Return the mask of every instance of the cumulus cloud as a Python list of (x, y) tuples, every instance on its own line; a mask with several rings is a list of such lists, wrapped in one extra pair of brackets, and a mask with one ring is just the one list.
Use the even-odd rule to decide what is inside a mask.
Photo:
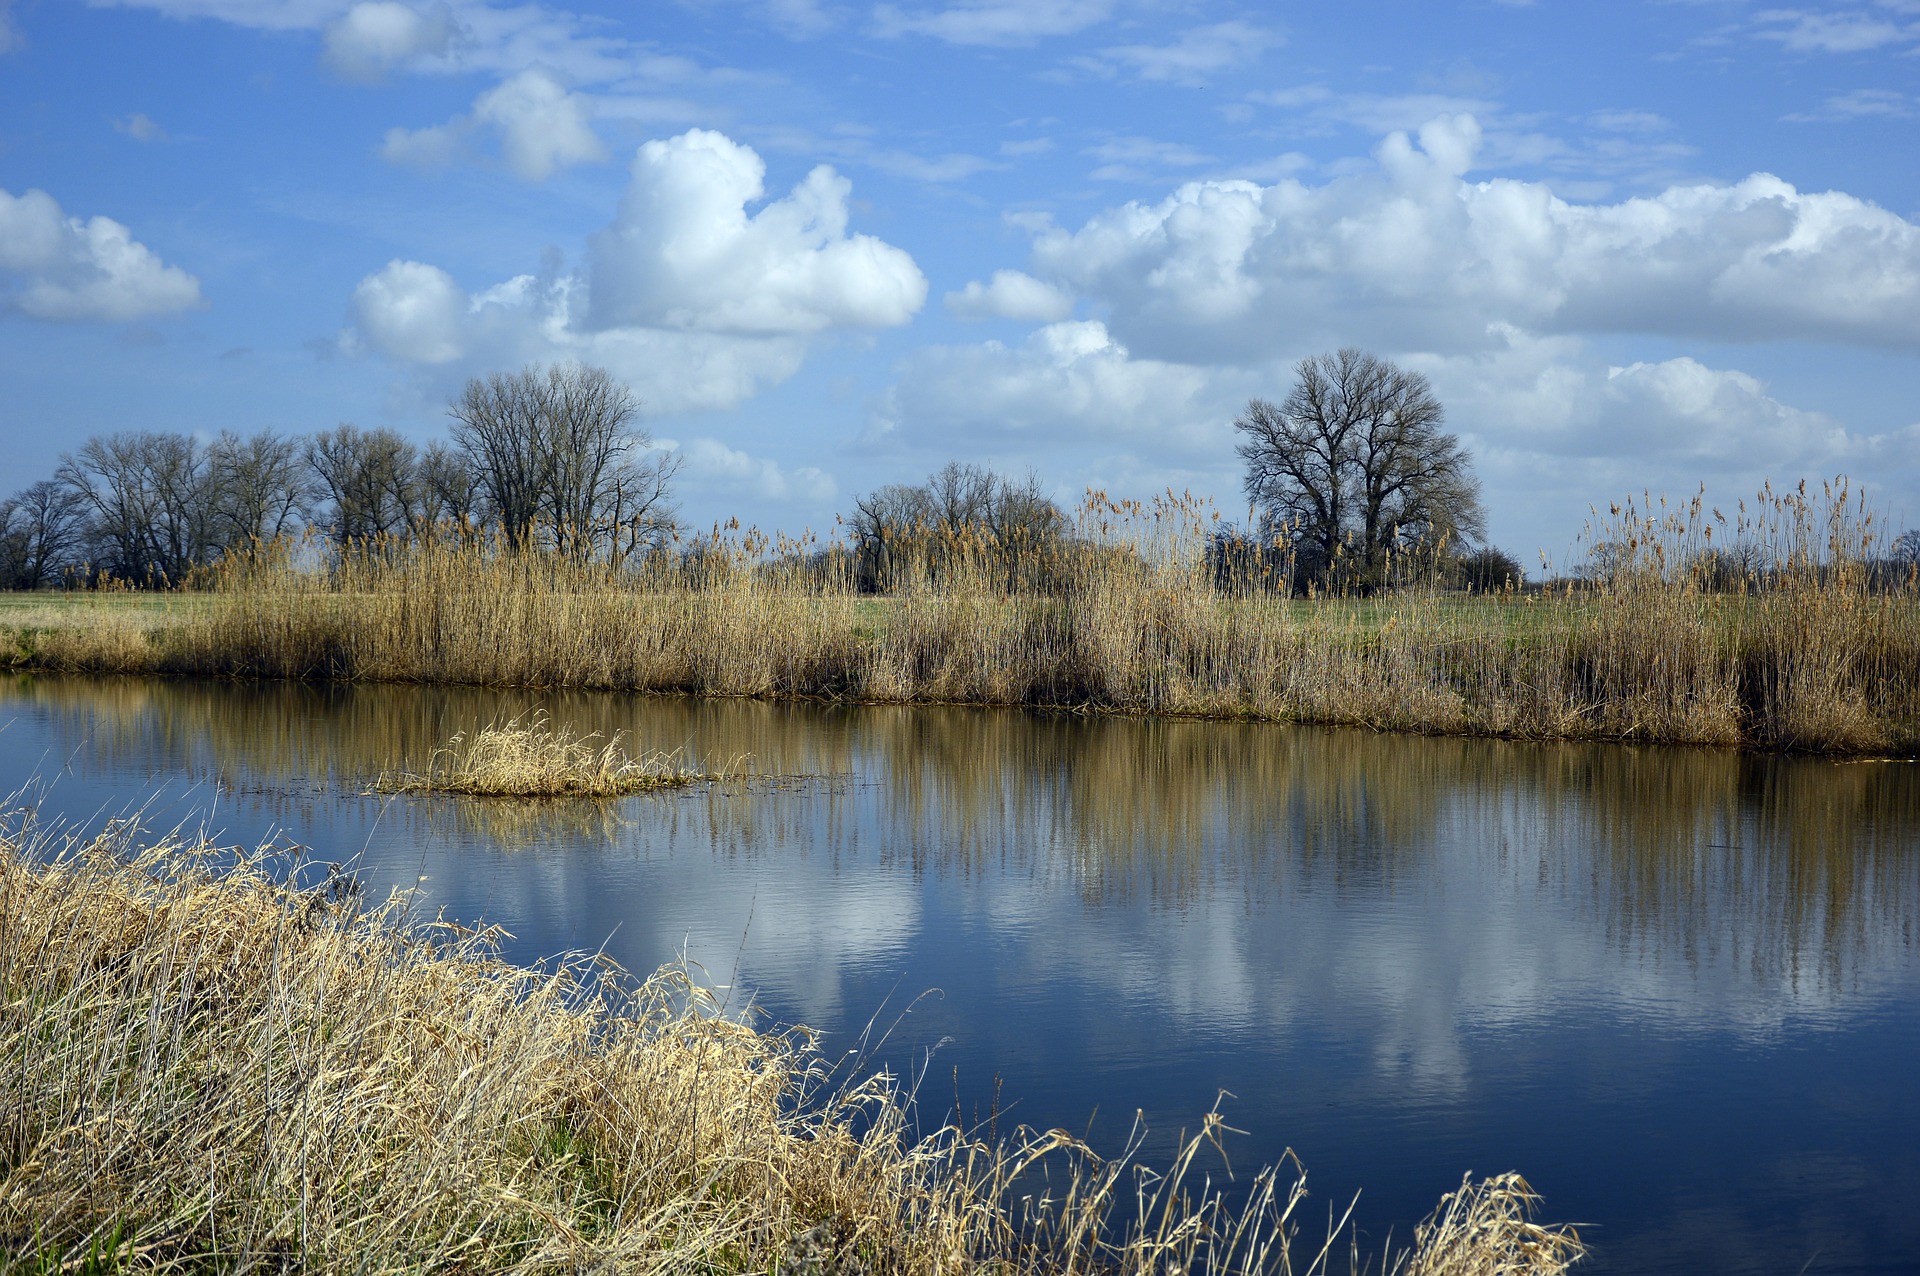
[(0, 304), (38, 319), (77, 321), (121, 321), (175, 313), (205, 305), (197, 278), (167, 263), (134, 239), (126, 225), (99, 215), (84, 221), (66, 216), (56, 201), (44, 191), (33, 189), (18, 197), (0, 189)]
[(463, 117), (446, 124), (414, 129), (395, 127), (386, 131), (380, 151), (381, 157), (391, 164), (420, 169), (444, 168), (460, 158), (472, 129), (471, 122)]
[(1068, 436), (1109, 442), (1121, 440), (1174, 448), (1199, 440), (1221, 444), (1232, 416), (1235, 393), (1245, 388), (1239, 379), (1202, 367), (1135, 358), (1097, 320), (1046, 324), (1015, 348), (993, 341), (973, 345), (927, 347), (906, 358), (882, 412), (890, 427), (908, 436), (919, 433), (947, 442), (956, 437), (1025, 439), (1042, 446)]
[(746, 207), (764, 197), (765, 164), (753, 150), (712, 131), (696, 129), (666, 141), (643, 144), (632, 165), (632, 177), (614, 222), (590, 240), (591, 323), (599, 328), (640, 325), (670, 329), (801, 335), (841, 327), (886, 327), (904, 323), (922, 307), (928, 283), (908, 254), (871, 236), (847, 233), (849, 182), (825, 165), (815, 168), (786, 196), (749, 215)]
[(1073, 307), (1073, 297), (1023, 272), (1003, 269), (995, 272), (987, 285), (972, 280), (960, 291), (946, 293), (944, 300), (948, 312), (961, 319), (1005, 318), (1024, 321), (1049, 322), (1067, 318)]
[(341, 346), (350, 352), (372, 352), (404, 364), (453, 369), (511, 366), (530, 360), (576, 359), (605, 366), (631, 385), (648, 415), (731, 407), (796, 373), (805, 357), (805, 342), (799, 339), (666, 331), (639, 326), (590, 331), (577, 321), (585, 286), (579, 276), (520, 275), (478, 293), (469, 293), (440, 268), (415, 261), (395, 261), (360, 282), (351, 299), (352, 326), (343, 334)]
[(543, 180), (559, 167), (605, 159), (605, 152), (589, 123), (591, 112), (585, 97), (572, 93), (544, 71), (530, 70), (517, 75), (481, 96), (475, 103), (474, 119), (499, 130), (503, 156), (511, 169), (527, 180)]
[[(528, 359), (577, 358), (606, 365), (631, 382), (650, 413), (732, 406), (799, 370), (810, 336), (835, 328), (883, 327), (906, 322), (924, 301), (927, 283), (907, 253), (867, 236), (846, 233), (848, 184), (827, 168), (816, 169), (792, 194), (748, 215), (747, 204), (761, 198), (764, 167), (756, 153), (718, 134), (696, 131), (642, 147), (614, 224), (592, 239), (587, 267), (577, 272), (523, 275), (471, 294), (436, 265), (398, 260), (361, 281), (353, 296), (348, 345), (412, 364), (509, 364)], [(793, 474), (793, 490), (804, 494), (811, 479)]]
[(1610, 459), (1646, 475), (1667, 472), (1690, 480), (1749, 473), (1761, 457), (1781, 475), (1826, 470), (1862, 459), (1886, 443), (1849, 432), (1835, 417), (1780, 401), (1762, 380), (1743, 370), (1712, 367), (1688, 356), (1611, 366), (1595, 360), (1577, 337), (1535, 338), (1508, 328), (1497, 350), (1457, 357), (1415, 356), (1410, 360), (1429, 374), (1452, 408), (1455, 421), (1467, 425), (1484, 443), (1550, 463), (1554, 457), (1583, 462)]
[(442, 363), (457, 359), (463, 353), (472, 306), (463, 289), (444, 271), (429, 264), (395, 259), (380, 271), (363, 279), (353, 293), (352, 306), (362, 336), (390, 357), (413, 362)]
[(350, 79), (373, 81), (417, 58), (446, 54), (457, 30), (450, 8), (443, 3), (422, 9), (389, 0), (370, 0), (356, 5), (324, 27), (323, 59), (338, 73)]
[(559, 168), (606, 159), (605, 151), (591, 124), (593, 109), (589, 98), (571, 91), (546, 70), (534, 69), (519, 73), (477, 98), (472, 113), (441, 124), (413, 130), (398, 128), (388, 130), (380, 152), (391, 163), (427, 168), (443, 166), (458, 159), (475, 133), (484, 130), (498, 136), (502, 160), (517, 175), (528, 181), (543, 181)]
[(1807, 193), (1764, 173), (1736, 183), (1675, 186), (1656, 196), (1606, 204), (1568, 203), (1543, 184), (1510, 180), (1468, 181), (1481, 136), (1472, 116), (1449, 116), (1428, 122), (1415, 139), (1397, 131), (1380, 143), (1373, 170), (1318, 185), (1195, 180), (1156, 204), (1133, 202), (1097, 214), (1076, 231), (1044, 227), (1033, 244), (1034, 275), (1110, 307), (1110, 325), (1133, 348), (1156, 357), (1257, 360), (1279, 349), (1355, 342), (1393, 349), (1468, 349), (1487, 344), (1493, 326), (1504, 322), (1532, 332), (1631, 332), (1741, 340), (1797, 337), (1920, 348), (1920, 227), (1844, 192)]

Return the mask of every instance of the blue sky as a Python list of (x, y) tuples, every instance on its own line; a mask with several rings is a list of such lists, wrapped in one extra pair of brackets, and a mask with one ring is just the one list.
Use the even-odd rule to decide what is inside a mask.
[(900, 0), (883, 5), (764, 0), (563, 7), (456, 0), (0, 0), (0, 492), (34, 481), (86, 435), (128, 428), (311, 431), (345, 421), (437, 438), (448, 398), (471, 375), (562, 357), (604, 363), (634, 386), (655, 439), (685, 454), (679, 494), (686, 518), (822, 530), (873, 485), (917, 479), (950, 457), (1038, 475), (1069, 505), (1087, 485), (1138, 497), (1172, 485), (1242, 507), (1231, 420), (1250, 395), (1284, 396), (1299, 357), (1351, 343), (1427, 372), (1476, 460), (1496, 544), (1566, 558), (1590, 507), (1644, 489), (1733, 500), (1759, 483), (1849, 473), (1904, 527), (1920, 512), (1920, 0), (1788, 9), (1724, 0), (1370, 3), (1252, 8), (1190, 0)]

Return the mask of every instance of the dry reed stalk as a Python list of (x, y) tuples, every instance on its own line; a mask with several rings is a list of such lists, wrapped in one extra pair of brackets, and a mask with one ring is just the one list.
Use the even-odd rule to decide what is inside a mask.
[(577, 736), (570, 727), (553, 728), (544, 713), (536, 713), (528, 723), (517, 718), (483, 727), (471, 734), (458, 733), (436, 751), (422, 773), (381, 773), (372, 786), (375, 792), (396, 793), (437, 792), (478, 796), (603, 798), (685, 785), (721, 777), (680, 766), (677, 753), (655, 751), (636, 758), (625, 753), (619, 733), (596, 748), (597, 735)]
[(1920, 749), (1920, 587), (1875, 565), (1872, 520), (1842, 488), (1772, 494), (1731, 521), (1701, 505), (1624, 507), (1589, 533), (1602, 573), (1543, 594), (1464, 597), (1416, 587), (1369, 599), (1296, 600), (1268, 593), (1221, 593), (1205, 564), (1202, 510), (1190, 500), (1089, 506), (1076, 541), (1056, 555), (1041, 585), (1027, 585), (991, 547), (962, 539), (936, 559), (904, 564), (900, 592), (878, 602), (855, 595), (844, 573), (815, 569), (750, 533), (708, 543), (697, 558), (665, 558), (628, 568), (500, 553), (472, 540), (372, 547), (324, 568), (296, 569), (287, 555), (214, 574), (207, 604), (135, 632), (12, 629), (15, 667), (621, 690), (876, 702), (1046, 705), (1123, 712), (1352, 724), (1390, 730), (1876, 753)]
[[(1303, 1184), (1296, 1162), (1262, 1172), (1241, 1211), (1192, 1178), (1197, 1152), (1225, 1131), (1214, 1112), (1165, 1173), (1147, 1174), (1131, 1163), (1140, 1139), (1106, 1162), (1062, 1132), (1025, 1132), (993, 1147), (952, 1128), (914, 1142), (907, 1100), (885, 1075), (851, 1083), (829, 1075), (805, 1029), (764, 1033), (727, 1016), (684, 972), (668, 970), (640, 984), (586, 955), (527, 970), (498, 960), (491, 932), (411, 919), (401, 896), (370, 906), (338, 868), (304, 888), (282, 884), (301, 867), (288, 852), (245, 854), (166, 840), (143, 846), (128, 825), (85, 844), (53, 845), (17, 812), (0, 849), (0, 1164), (1, 1271), (351, 1270), (940, 1273), (1326, 1273), (1339, 1230), (1297, 1267), (1289, 1249)], [(1524, 1223), (1534, 1199), (1517, 1180), (1493, 1180), (1456, 1198), (1400, 1264), (1407, 1273), (1558, 1273), (1581, 1254), (1577, 1237)]]

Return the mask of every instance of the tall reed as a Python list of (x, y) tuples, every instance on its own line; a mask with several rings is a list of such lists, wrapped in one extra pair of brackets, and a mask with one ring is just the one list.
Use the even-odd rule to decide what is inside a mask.
[[(1137, 1139), (1105, 1161), (1063, 1131), (1023, 1131), (996, 1143), (952, 1127), (915, 1139), (909, 1097), (889, 1078), (835, 1076), (805, 1029), (763, 1031), (726, 1012), (681, 971), (637, 982), (586, 954), (527, 970), (500, 961), (488, 932), (410, 917), (403, 897), (370, 903), (338, 869), (293, 886), (304, 866), (289, 852), (240, 853), (176, 839), (147, 843), (125, 825), (89, 842), (59, 842), (16, 812), (0, 845), (0, 1255), (0, 1271), (511, 1271), (946, 1273), (1326, 1273), (1349, 1236), (1339, 1227), (1317, 1243), (1296, 1236), (1304, 1176), (1291, 1163), (1259, 1172), (1234, 1209), (1198, 1169), (1203, 1148), (1227, 1134), (1217, 1111), (1159, 1172), (1136, 1167)], [(1531, 1189), (1514, 1175), (1461, 1185), (1384, 1270), (1438, 1276), (1557, 1274), (1583, 1253), (1574, 1232), (1533, 1223)]]
[(1013, 575), (989, 542), (958, 535), (885, 597), (857, 595), (846, 558), (745, 533), (719, 533), (694, 553), (623, 568), (502, 552), (470, 539), (366, 547), (338, 561), (302, 567), (300, 554), (253, 557), (214, 572), (206, 605), (133, 626), (14, 628), (12, 663), (54, 669), (596, 688), (727, 696), (791, 696), (894, 703), (949, 702), (1059, 706), (1107, 711), (1353, 724), (1404, 731), (1727, 745), (1863, 753), (1920, 749), (1920, 588), (1876, 558), (1873, 520), (1842, 484), (1766, 493), (1731, 519), (1702, 503), (1631, 502), (1595, 522), (1588, 535), (1595, 571), (1544, 591), (1465, 595), (1422, 586), (1369, 598), (1301, 599), (1259, 588), (1224, 590), (1207, 558), (1208, 512), (1198, 501), (1173, 497), (1148, 505), (1092, 499), (1051, 560)]

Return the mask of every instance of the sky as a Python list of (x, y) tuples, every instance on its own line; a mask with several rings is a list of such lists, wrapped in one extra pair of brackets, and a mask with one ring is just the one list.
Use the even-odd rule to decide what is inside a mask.
[(1441, 0), (1249, 7), (1198, 0), (688, 0), (561, 6), (438, 0), (0, 0), (0, 495), (43, 477), (87, 436), (128, 429), (311, 432), (345, 422), (443, 438), (448, 402), (470, 377), (568, 358), (605, 366), (632, 386), (653, 444), (682, 454), (676, 493), (685, 520), (829, 534), (860, 494), (957, 459), (1039, 479), (1068, 508), (1089, 488), (1141, 499), (1172, 487), (1245, 517), (1233, 419), (1251, 397), (1284, 398), (1303, 356), (1356, 345), (1428, 375), (1481, 479), (1491, 541), (1531, 564), (1576, 562), (1591, 509), (1646, 491), (1732, 503), (1760, 486), (1848, 475), (1894, 528), (1920, 524), (1920, 0), (1780, 8), (1737, 0)]

